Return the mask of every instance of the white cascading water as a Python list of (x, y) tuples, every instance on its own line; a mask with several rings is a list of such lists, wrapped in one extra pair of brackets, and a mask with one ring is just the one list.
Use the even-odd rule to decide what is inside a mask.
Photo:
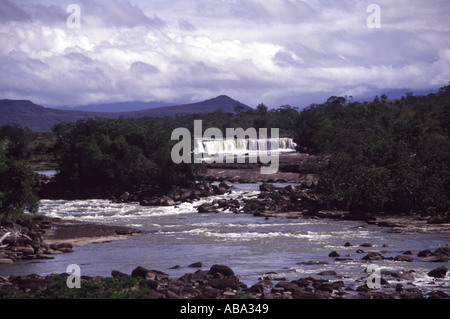
[[(260, 151), (266, 151), (283, 153), (294, 152), (297, 145), (294, 143), (292, 138), (268, 138), (264, 139), (231, 139), (205, 140), (195, 139), (195, 152), (198, 154), (217, 155), (215, 154), (225, 155), (223, 154), (232, 155), (240, 155), (254, 153)], [(272, 149), (272, 145), (277, 145), (278, 142), (278, 149)]]

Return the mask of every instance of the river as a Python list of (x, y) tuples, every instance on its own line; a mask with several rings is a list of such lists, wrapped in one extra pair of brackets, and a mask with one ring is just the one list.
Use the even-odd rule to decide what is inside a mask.
[[(408, 234), (392, 232), (390, 228), (379, 227), (358, 221), (341, 221), (318, 219), (259, 218), (251, 215), (228, 212), (216, 214), (199, 214), (195, 207), (216, 198), (235, 198), (239, 199), (255, 197), (258, 193), (258, 184), (235, 184), (236, 188), (230, 194), (209, 197), (194, 203), (183, 203), (173, 207), (144, 207), (137, 204), (115, 203), (104, 200), (67, 201), (63, 200), (42, 200), (39, 213), (52, 217), (135, 227), (141, 229), (143, 233), (125, 240), (75, 247), (73, 253), (57, 255), (52, 260), (34, 261), (19, 261), (12, 265), (0, 265), (0, 275), (26, 275), (34, 273), (41, 275), (65, 272), (69, 264), (81, 265), (81, 274), (91, 276), (110, 276), (112, 269), (128, 273), (138, 266), (164, 271), (170, 275), (176, 277), (196, 270), (186, 267), (195, 262), (202, 262), (208, 270), (212, 264), (224, 264), (230, 266), (248, 286), (254, 283), (263, 275), (272, 272), (271, 276), (291, 280), (316, 274), (326, 270), (335, 270), (340, 279), (349, 283), (368, 277), (364, 270), (369, 265), (360, 259), (366, 254), (355, 253), (362, 243), (370, 243), (386, 257), (394, 257), (407, 250), (435, 249), (450, 242), (449, 234)], [(375, 261), (377, 265), (388, 271), (403, 271), (414, 270), (415, 284), (424, 288), (445, 290), (450, 294), (450, 277), (436, 280), (426, 275), (430, 270), (448, 263), (421, 263), (415, 255), (415, 262), (398, 262), (387, 260)], [(327, 255), (334, 250), (347, 257), (342, 261), (337, 261)], [(346, 242), (352, 243), (351, 247), (343, 247)], [(305, 264), (311, 261), (320, 262), (311, 265)], [(180, 269), (170, 269), (179, 264)]]

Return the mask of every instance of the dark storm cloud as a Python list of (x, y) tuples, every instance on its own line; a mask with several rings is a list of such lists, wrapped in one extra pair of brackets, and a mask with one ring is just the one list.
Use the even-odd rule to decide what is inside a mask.
[(419, 0), (377, 1), (381, 9), (381, 29), (369, 29), (367, 6), (371, 3), (352, 0), (333, 1), (269, 0), (174, 0), (170, 1), (118, 0), (103, 1), (81, 0), (77, 2), (81, 8), (81, 29), (72, 29), (66, 26), (67, 11), (57, 0), (22, 1), (20, 6), (9, 0), (2, 0), (0, 4), (0, 51), (2, 78), (0, 82), (0, 95), (9, 98), (33, 98), (37, 103), (76, 105), (105, 101), (154, 100), (172, 101), (182, 99), (194, 101), (225, 94), (252, 106), (262, 102), (274, 106), (288, 104), (302, 107), (312, 103), (312, 99), (330, 95), (374, 96), (387, 90), (408, 88), (414, 91), (442, 86), (450, 81), (450, 7), (447, 0)]

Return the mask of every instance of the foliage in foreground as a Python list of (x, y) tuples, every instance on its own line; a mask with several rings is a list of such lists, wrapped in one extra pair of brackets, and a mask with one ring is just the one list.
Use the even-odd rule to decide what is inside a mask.
[(37, 211), (39, 199), (33, 192), (33, 187), (35, 182), (34, 177), (34, 173), (24, 160), (26, 156), (26, 147), (29, 140), (28, 131), (20, 128), (7, 125), (0, 128), (0, 217), (6, 217), (10, 218), (14, 215), (20, 214), (26, 210), (33, 213)]
[(83, 279), (80, 288), (69, 289), (67, 285), (67, 274), (55, 274), (50, 276), (49, 280), (52, 282), (48, 287), (30, 291), (20, 290), (13, 286), (4, 288), (0, 293), (0, 299), (143, 299), (154, 291), (146, 286), (146, 280), (140, 277), (136, 278), (129, 276), (123, 280), (119, 280), (109, 277), (99, 277), (91, 278), (87, 280)]

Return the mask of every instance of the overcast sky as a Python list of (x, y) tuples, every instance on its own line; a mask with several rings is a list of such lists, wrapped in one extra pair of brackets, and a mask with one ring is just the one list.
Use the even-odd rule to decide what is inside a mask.
[[(356, 98), (381, 94), (393, 89), (423, 90), (446, 85), (450, 80), (450, 0), (444, 0), (341, 0), (337, 1), (327, 0), (154, 0), (150, 1), (124, 0), (95, 1), (91, 0), (26, 0), (0, 0), (0, 98), (25, 99), (46, 106), (128, 101), (195, 102), (225, 94), (253, 107), (262, 102), (272, 108), (287, 104), (304, 108), (313, 102), (322, 103), (331, 95), (352, 95)], [(71, 3), (80, 7), (80, 28), (73, 28), (75, 20), (67, 8)], [(367, 9), (370, 4), (377, 4), (381, 10), (379, 21)], [(380, 22), (380, 28), (370, 28), (374, 22)]]

